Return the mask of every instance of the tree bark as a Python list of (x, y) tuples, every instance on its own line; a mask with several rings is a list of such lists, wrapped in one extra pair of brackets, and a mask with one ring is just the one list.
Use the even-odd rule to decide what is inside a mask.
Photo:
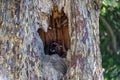
[[(62, 76), (65, 80), (103, 80), (103, 74), (101, 60), (101, 56), (99, 46), (99, 17), (100, 1), (98, 0), (0, 0), (0, 7), (1, 5), (0, 12), (0, 79), (5, 80), (3, 79), (12, 80), (60, 80)], [(54, 56), (45, 55), (44, 50), (44, 46), (42, 41), (37, 31), (40, 28), (47, 32), (48, 26), (49, 28), (48, 21), (48, 17), (52, 14), (52, 10), (54, 5), (58, 6), (59, 12), (64, 6), (64, 11), (68, 18), (69, 31), (70, 39), (70, 49), (68, 49), (67, 54), (67, 58), (64, 60), (58, 56)], [(57, 66), (56, 60), (58, 63), (62, 68), (67, 66), (63, 63), (67, 63), (68, 67), (66, 76), (61, 72)], [(63, 69), (66, 70), (66, 68)], [(61, 64), (63, 65), (62, 67)]]
[(101, 80), (103, 79), (101, 63), (101, 58), (99, 46), (99, 17), (100, 1), (96, 0), (96, 1), (91, 0), (87, 1), (73, 0), (75, 1), (71, 1), (72, 8), (71, 11), (71, 34), (71, 43), (70, 62), (71, 63), (69, 72), (69, 76), (70, 80), (88, 80), (86, 79), (95, 80)]

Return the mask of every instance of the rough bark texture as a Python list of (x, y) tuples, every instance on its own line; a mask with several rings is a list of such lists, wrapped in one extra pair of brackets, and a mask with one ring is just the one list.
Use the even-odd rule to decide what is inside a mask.
[(67, 54), (70, 54), (70, 64), (71, 62), (69, 73), (71, 74), (68, 74), (70, 79), (71, 80), (88, 80), (86, 79), (95, 80), (101, 80), (103, 79), (101, 63), (101, 57), (99, 47), (99, 14), (100, 4), (99, 6), (100, 1), (96, 0), (82, 0), (75, 0), (71, 1), (71, 3), (72, 7), (71, 8), (71, 31), (70, 36), (71, 34), (71, 52)]
[(5, 80), (59, 80), (63, 76), (62, 72), (58, 70), (59, 68), (56, 69), (56, 65), (58, 64), (53, 62), (56, 61), (62, 64), (64, 61), (60, 58), (57, 56), (52, 55), (54, 56), (45, 55), (44, 52), (44, 47), (42, 42), (37, 31), (41, 27), (46, 33), (49, 26), (48, 23), (48, 18), (52, 13), (52, 9), (54, 5), (58, 6), (59, 11), (61, 11), (62, 7), (64, 7), (64, 11), (68, 18), (69, 26), (69, 33), (71, 41), (70, 45), (70, 49), (67, 52), (67, 61), (69, 62), (69, 66), (68, 71), (66, 75), (66, 80), (103, 80), (103, 77), (101, 63), (101, 58), (99, 46), (99, 9), (99, 5), (100, 1), (98, 0), (0, 0), (0, 7), (1, 5), (0, 12), (0, 79)]

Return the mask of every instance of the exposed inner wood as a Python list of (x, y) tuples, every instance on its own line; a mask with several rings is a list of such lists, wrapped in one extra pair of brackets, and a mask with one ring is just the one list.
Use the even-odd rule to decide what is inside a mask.
[(69, 32), (68, 23), (68, 19), (63, 10), (65, 8), (62, 8), (61, 12), (58, 11), (58, 7), (56, 6), (54, 6), (52, 12), (52, 14), (49, 18), (49, 23), (48, 21), (49, 25), (48, 30), (49, 31), (45, 32), (41, 29), (38, 30), (38, 32), (42, 40), (45, 47), (45, 50), (46, 54), (49, 54), (49, 49), (48, 51), (49, 47), (49, 43), (52, 41), (55, 41), (61, 45), (62, 45), (62, 49), (61, 50), (63, 51), (60, 51), (64, 53), (62, 54), (66, 54), (67, 51), (70, 47), (70, 39)]

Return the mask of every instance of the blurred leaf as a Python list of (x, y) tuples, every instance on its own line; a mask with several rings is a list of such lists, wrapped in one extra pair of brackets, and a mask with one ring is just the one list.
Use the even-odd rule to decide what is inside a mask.
[(118, 0), (103, 0), (102, 4), (101, 13), (100, 13), (103, 18), (104, 16), (104, 18), (107, 22), (110, 25), (115, 37), (116, 37), (117, 47), (117, 49), (114, 53), (112, 46), (113, 48), (113, 45), (111, 41), (112, 41), (112, 38), (108, 30), (102, 21), (100, 19), (100, 40), (101, 44), (100, 45), (102, 56), (103, 63), (102, 63), (104, 70), (105, 68), (104, 75), (104, 80), (120, 80), (120, 0), (116, 1)]

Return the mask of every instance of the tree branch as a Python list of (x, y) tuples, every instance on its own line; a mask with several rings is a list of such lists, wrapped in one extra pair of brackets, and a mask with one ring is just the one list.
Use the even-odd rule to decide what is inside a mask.
[(116, 38), (113, 31), (111, 27), (113, 26), (110, 26), (106, 20), (104, 20), (106, 19), (101, 16), (100, 17), (100, 21), (101, 20), (103, 24), (106, 28), (110, 34), (112, 39), (113, 50), (116, 51), (117, 49), (117, 45)]

